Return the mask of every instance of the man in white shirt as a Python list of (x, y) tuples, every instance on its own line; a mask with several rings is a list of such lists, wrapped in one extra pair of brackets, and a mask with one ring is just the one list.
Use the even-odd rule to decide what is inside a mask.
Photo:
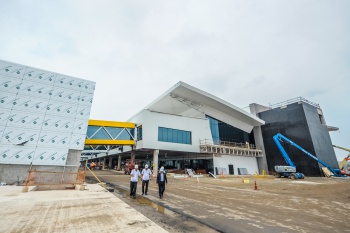
[[(152, 173), (150, 169), (149, 169), (147, 164), (146, 164), (144, 169), (143, 169), (141, 173), (142, 177), (142, 195), (147, 195), (148, 190), (148, 186), (150, 178), (150, 176)], [(146, 186), (146, 188), (144, 191), (144, 187)]]
[(134, 169), (132, 170), (130, 174), (131, 178), (130, 185), (130, 197), (136, 198), (136, 192), (138, 179), (141, 175), (140, 176), (140, 171), (138, 169), (138, 165), (135, 165)]

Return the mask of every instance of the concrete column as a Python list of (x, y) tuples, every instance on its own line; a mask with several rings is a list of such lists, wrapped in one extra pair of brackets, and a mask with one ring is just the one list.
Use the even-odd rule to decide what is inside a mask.
[(133, 149), (131, 152), (131, 160), (133, 160), (134, 162), (135, 158), (135, 151)]
[(113, 159), (111, 156), (109, 159), (109, 166), (108, 164), (110, 170), (111, 169), (115, 169), (111, 166), (114, 165), (112, 163)]
[(106, 157), (104, 157), (103, 164), (102, 170), (103, 169), (105, 169), (106, 161)]
[(153, 165), (152, 163), (153, 167), (153, 175), (156, 176), (157, 176), (158, 172), (158, 160), (159, 150), (154, 150), (153, 155)]
[(118, 155), (118, 157), (117, 170), (120, 171), (121, 169), (121, 155)]
[[(266, 155), (264, 146), (264, 142), (262, 134), (261, 126), (255, 126), (253, 129), (254, 136), (257, 149), (261, 149), (263, 153), (263, 157), (261, 157), (257, 158), (258, 167), (260, 175), (262, 172), (262, 170), (265, 170), (266, 174), (268, 174), (268, 169)], [(249, 105), (250, 109), (250, 112), (258, 117), (259, 117), (258, 113), (271, 109), (267, 107), (254, 103)]]

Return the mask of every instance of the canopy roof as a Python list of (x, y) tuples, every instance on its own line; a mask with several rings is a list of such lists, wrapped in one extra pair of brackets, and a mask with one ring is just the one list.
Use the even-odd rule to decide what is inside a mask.
[(182, 82), (176, 84), (146, 107), (143, 109), (155, 112), (192, 117), (204, 117), (207, 115), (247, 132), (251, 132), (253, 127), (263, 125), (264, 121), (253, 115), (215, 96)]

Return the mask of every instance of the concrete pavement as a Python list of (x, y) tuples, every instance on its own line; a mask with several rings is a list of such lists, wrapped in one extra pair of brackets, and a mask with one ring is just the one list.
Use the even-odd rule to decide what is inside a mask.
[(97, 184), (88, 184), (85, 191), (71, 190), (49, 191), (30, 191), (26, 193), (22, 193), (22, 187), (18, 186), (0, 186), (0, 203), (1, 209), (0, 228), (0, 232), (66, 232), (121, 232), (150, 232), (155, 232), (159, 233), (168, 232), (112, 194), (106, 191)]

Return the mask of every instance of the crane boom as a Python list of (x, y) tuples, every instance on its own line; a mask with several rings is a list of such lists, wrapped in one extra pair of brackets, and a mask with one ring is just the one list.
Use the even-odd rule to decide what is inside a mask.
[(350, 149), (349, 149), (342, 147), (334, 145), (333, 146), (333, 147), (343, 150), (350, 152)]
[(281, 152), (283, 156), (289, 165), (295, 167), (295, 166), (284, 149), (281, 144), (282, 141), (286, 142), (300, 150), (327, 168), (336, 176), (341, 176), (341, 172), (340, 169), (334, 169), (332, 168), (327, 164), (310, 153), (292, 141), (286, 137), (279, 133), (273, 137), (273, 139)]

